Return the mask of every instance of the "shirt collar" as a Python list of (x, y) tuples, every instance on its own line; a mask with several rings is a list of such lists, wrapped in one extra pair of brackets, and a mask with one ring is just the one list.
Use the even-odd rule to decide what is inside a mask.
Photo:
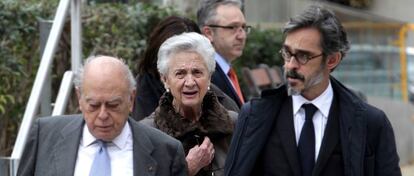
[(321, 113), (326, 119), (328, 117), (330, 108), (332, 103), (333, 97), (333, 91), (330, 81), (328, 86), (323, 93), (314, 99), (315, 100), (310, 101), (305, 98), (301, 95), (293, 95), (292, 97), (293, 107), (293, 111), (295, 115), (299, 110), (303, 104), (307, 103), (311, 103), (316, 106)]
[(85, 146), (83, 147), (89, 146), (95, 142), (96, 140), (96, 138), (90, 133), (88, 128), (86, 124), (85, 124), (83, 128), (82, 138), (81, 143), (81, 145)]
[(230, 69), (230, 64), (227, 60), (217, 53), (215, 53), (215, 60), (217, 64), (218, 64), (225, 74), (229, 74), (228, 73)]
[[(126, 147), (128, 140), (131, 136), (131, 130), (128, 121), (127, 121), (124, 126), (121, 132), (112, 142), (114, 145), (121, 149)], [(85, 123), (83, 130), (83, 136), (81, 141), (81, 145), (85, 146), (83, 147), (89, 146), (95, 142), (97, 140), (89, 131), (86, 124)]]
[(127, 120), (122, 131), (112, 142), (113, 143), (118, 147), (121, 149), (126, 147), (128, 138), (130, 138), (132, 133), (131, 132), (130, 126), (128, 122)]

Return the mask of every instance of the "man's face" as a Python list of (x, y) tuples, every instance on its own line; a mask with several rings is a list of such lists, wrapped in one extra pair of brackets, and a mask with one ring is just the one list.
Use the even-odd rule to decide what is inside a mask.
[(314, 58), (309, 60), (304, 64), (300, 64), (295, 56), (293, 56), (287, 59), (285, 57), (285, 62), (284, 66), (285, 70), (284, 74), (287, 82), (288, 91), (289, 95), (301, 95), (310, 100), (316, 97), (325, 90), (328, 84), (329, 80), (329, 69), (326, 65), (326, 63), (323, 58), (321, 45), (320, 44), (321, 35), (320, 35), (319, 31), (313, 28), (305, 28), (301, 29), (298, 29), (287, 34), (283, 47), (283, 49), (293, 54), (294, 55), (300, 53), (299, 56), (304, 54), (310, 57), (318, 56)]
[(215, 24), (207, 24), (209, 25), (230, 26), (237, 27), (235, 30), (231, 29), (215, 27), (211, 27), (205, 26), (203, 32), (211, 41), (217, 53), (218, 53), (230, 62), (237, 58), (241, 56), (245, 45), (246, 37), (246, 32), (240, 27), (246, 25), (245, 19), (243, 14), (240, 9), (236, 6), (230, 5), (221, 5), (215, 10), (217, 11), (216, 20)]
[(124, 72), (115, 64), (120, 64), (109, 61), (108, 62), (94, 63), (95, 62), (101, 62), (98, 60), (94, 60), (86, 67), (83, 80), (83, 86), (81, 89), (81, 93), (78, 89), (78, 94), (80, 109), (82, 112), (87, 126), (90, 132), (95, 138), (104, 140), (105, 141), (111, 141), (120, 134), (128, 118), (129, 113), (132, 109), (134, 91), (132, 93), (128, 88), (128, 83)]

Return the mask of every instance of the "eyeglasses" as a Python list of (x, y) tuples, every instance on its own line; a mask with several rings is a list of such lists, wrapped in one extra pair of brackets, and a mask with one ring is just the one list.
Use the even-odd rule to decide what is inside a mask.
[(232, 33), (237, 33), (241, 29), (247, 34), (249, 34), (251, 30), (252, 26), (246, 25), (236, 26), (238, 25), (231, 25), (227, 26), (217, 25), (212, 24), (210, 25), (206, 25), (209, 27), (216, 28), (220, 28), (227, 29), (232, 31)]
[(304, 65), (310, 60), (319, 57), (323, 55), (323, 53), (314, 56), (310, 56), (309, 53), (304, 52), (300, 52), (300, 51), (294, 54), (287, 50), (288, 49), (282, 48), (279, 52), (283, 58), (285, 62), (290, 62), (293, 55), (296, 60), (296, 61), (302, 65)]

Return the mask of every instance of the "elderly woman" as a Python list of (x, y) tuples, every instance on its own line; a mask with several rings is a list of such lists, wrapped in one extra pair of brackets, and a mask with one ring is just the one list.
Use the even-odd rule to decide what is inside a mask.
[(214, 50), (209, 40), (205, 37), (192, 31), (191, 33), (185, 33), (167, 39), (161, 46), (158, 53), (157, 67), (166, 90), (167, 90), (160, 99), (159, 105), (154, 112), (150, 116), (145, 118), (142, 122), (157, 128), (182, 142), (186, 154), (186, 158), (188, 165), (189, 175), (223, 175), (225, 161), (232, 134), (237, 113), (231, 111), (227, 111), (218, 101), (214, 93), (210, 90), (210, 79), (215, 69)]
[[(152, 113), (158, 105), (159, 99), (165, 91), (164, 87), (159, 75), (156, 64), (158, 59), (157, 56), (160, 46), (166, 39), (184, 32), (195, 32), (200, 33), (200, 30), (196, 23), (188, 18), (176, 16), (169, 16), (156, 25), (148, 39), (148, 44), (143, 57), (139, 59), (138, 67), (137, 84), (136, 89), (138, 93), (135, 99), (132, 117), (136, 120), (141, 120)], [(216, 95), (219, 101), (226, 109), (238, 112), (239, 108), (235, 102), (216, 86), (212, 84), (210, 88)]]

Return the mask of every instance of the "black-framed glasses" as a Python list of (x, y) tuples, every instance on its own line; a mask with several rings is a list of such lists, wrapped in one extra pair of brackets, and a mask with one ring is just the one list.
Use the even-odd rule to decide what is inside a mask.
[(318, 57), (323, 56), (323, 51), (322, 53), (318, 55), (310, 56), (310, 53), (298, 51), (296, 54), (292, 53), (288, 50), (284, 48), (282, 48), (279, 52), (284, 60), (286, 62), (290, 62), (292, 57), (293, 56), (296, 60), (296, 61), (302, 65), (306, 64), (308, 61)]
[(207, 25), (208, 27), (217, 28), (221, 28), (230, 30), (234, 33), (236, 33), (241, 29), (247, 34), (249, 34), (252, 28), (252, 26), (246, 25), (242, 25), (240, 26), (236, 25), (232, 25), (226, 26), (218, 25), (210, 24), (212, 25)]

